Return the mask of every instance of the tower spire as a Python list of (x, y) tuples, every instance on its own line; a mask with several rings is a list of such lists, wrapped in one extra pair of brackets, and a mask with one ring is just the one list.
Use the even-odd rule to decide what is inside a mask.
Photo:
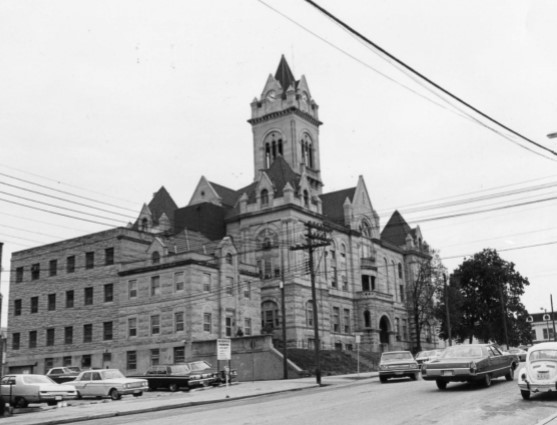
[(296, 86), (296, 81), (292, 72), (285, 58), (284, 53), (281, 58), (274, 78), (280, 83), (284, 93), (292, 85), (295, 90)]

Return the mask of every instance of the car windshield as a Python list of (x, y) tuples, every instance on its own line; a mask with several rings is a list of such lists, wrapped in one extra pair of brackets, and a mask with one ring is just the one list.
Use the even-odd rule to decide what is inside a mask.
[(39, 375), (30, 375), (26, 376), (23, 376), (22, 379), (23, 383), (28, 384), (53, 384), (54, 382), (49, 378), (45, 376)]
[(105, 371), (100, 371), (102, 376), (102, 379), (116, 379), (125, 378), (125, 376), (118, 370), (103, 370)]
[(171, 373), (180, 374), (186, 374), (190, 372), (190, 369), (188, 365), (174, 365), (176, 366), (171, 366)]
[(396, 360), (413, 359), (413, 358), (410, 352), (394, 352), (390, 353), (383, 353), (381, 359), (384, 361)]
[(557, 350), (545, 349), (543, 350), (536, 350), (531, 352), (529, 358), (530, 361), (537, 361), (544, 360), (557, 361)]
[(197, 361), (199, 362), (195, 362), (189, 363), (190, 368), (195, 371), (205, 370), (211, 368), (211, 367), (207, 362), (201, 361)]
[(482, 351), (481, 347), (467, 346), (454, 346), (446, 348), (441, 357), (444, 358), (450, 358), (454, 357), (463, 358), (477, 358), (482, 357)]

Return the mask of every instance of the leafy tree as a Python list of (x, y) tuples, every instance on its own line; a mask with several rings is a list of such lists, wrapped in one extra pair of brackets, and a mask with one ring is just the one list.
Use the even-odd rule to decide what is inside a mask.
[[(507, 343), (513, 347), (522, 343), (531, 342), (531, 326), (526, 320), (528, 314), (524, 306), (520, 301), (520, 296), (524, 294), (524, 287), (530, 284), (528, 279), (522, 276), (515, 269), (514, 263), (503, 260), (494, 249), (485, 249), (467, 259), (455, 270), (451, 287), (449, 302), (451, 313), (451, 325), (452, 335), (454, 339), (471, 341), (474, 337), (483, 341), (491, 341), (501, 344)], [(447, 338), (447, 328), (444, 315), (440, 309), (445, 307), (443, 302), (436, 314), (442, 321), (442, 338)]]
[(438, 297), (442, 290), (445, 271), (437, 251), (433, 251), (431, 256), (421, 259), (418, 263), (416, 278), (409, 286), (408, 291), (409, 291), (408, 302), (415, 328), (416, 334), (416, 350), (421, 352), (421, 336), (425, 327), (433, 325), (436, 321), (436, 305)]

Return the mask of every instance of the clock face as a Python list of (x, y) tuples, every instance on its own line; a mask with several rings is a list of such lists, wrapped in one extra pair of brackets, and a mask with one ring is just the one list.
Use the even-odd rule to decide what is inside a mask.
[(266, 97), (268, 100), (273, 101), (276, 99), (276, 94), (275, 90), (271, 90), (267, 93)]

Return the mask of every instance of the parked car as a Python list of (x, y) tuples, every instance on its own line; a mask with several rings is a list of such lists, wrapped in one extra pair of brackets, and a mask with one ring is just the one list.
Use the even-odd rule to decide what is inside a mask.
[[(173, 392), (181, 389), (188, 390), (195, 387), (214, 385), (218, 385), (225, 382), (226, 378), (226, 370), (219, 371), (211, 366), (207, 361), (195, 361), (181, 364), (169, 365), (156, 365), (149, 368), (144, 375), (132, 376), (135, 378), (147, 379), (150, 390), (161, 388), (166, 388)], [(229, 383), (231, 378), (237, 376), (237, 372), (233, 369), (229, 374)]]
[(379, 376), (381, 383), (385, 383), (390, 378), (409, 377), (413, 380), (415, 380), (419, 377), (420, 368), (417, 362), (409, 351), (394, 351), (390, 352), (383, 352), (379, 364)]
[(74, 380), (78, 376), (78, 372), (74, 371), (67, 367), (55, 367), (47, 371), (46, 375), (54, 381), (58, 383), (62, 383)]
[(531, 393), (552, 392), (557, 388), (557, 342), (547, 342), (534, 345), (528, 351), (525, 364), (518, 373), (518, 384), (522, 397), (526, 400), (530, 399)]
[(491, 385), (491, 380), (498, 377), (503, 376), (509, 381), (512, 381), (514, 377), (514, 371), (518, 365), (517, 356), (510, 354), (504, 354), (495, 344), (471, 344), (469, 345), (459, 345), (446, 348), (439, 358), (424, 364), (422, 368), (422, 378), (425, 380), (432, 380), (436, 381), (437, 387), (441, 390), (445, 389), (449, 382), (481, 382), (487, 387)]
[(507, 351), (511, 354), (513, 354), (518, 357), (519, 361), (522, 362), (526, 361), (526, 359), (527, 351), (517, 347), (512, 347)]
[(19, 408), (27, 407), (29, 403), (46, 403), (49, 405), (56, 405), (59, 401), (75, 399), (77, 396), (76, 388), (72, 385), (64, 384), (59, 384), (53, 381), (45, 375), (31, 374), (10, 374), (4, 376), (0, 382), (0, 392), (3, 399), (13, 406)]
[(76, 387), (78, 398), (89, 397), (109, 397), (113, 400), (119, 400), (121, 396), (131, 394), (135, 397), (141, 396), (144, 391), (148, 390), (148, 382), (144, 379), (127, 378), (117, 369), (101, 369), (97, 370), (90, 370), (81, 372), (74, 381), (69, 382)]
[(442, 352), (442, 350), (429, 350), (427, 351), (422, 351), (417, 353), (415, 357), (416, 362), (420, 365), (421, 365), (426, 362), (439, 357)]

